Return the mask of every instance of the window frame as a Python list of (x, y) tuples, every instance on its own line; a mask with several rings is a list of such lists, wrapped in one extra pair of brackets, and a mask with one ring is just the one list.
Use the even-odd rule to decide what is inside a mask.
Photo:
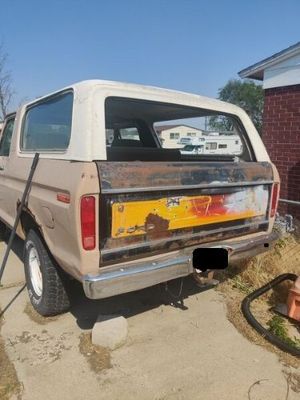
[[(12, 141), (12, 137), (14, 132), (16, 116), (15, 112), (14, 114), (9, 114), (6, 118), (6, 120), (4, 124), (1, 132), (0, 145), (0, 157), (9, 157), (11, 148)], [(9, 151), (7, 155), (3, 154), (1, 154), (1, 149), (4, 139), (5, 129), (6, 131), (7, 126), (10, 121), (13, 121), (13, 129), (12, 131), (10, 144)]]
[[(46, 154), (63, 154), (67, 153), (68, 149), (69, 149), (72, 135), (73, 122), (74, 114), (74, 91), (71, 87), (69, 89), (57, 92), (49, 96), (43, 98), (27, 106), (22, 117), (22, 121), (21, 125), (19, 141), (19, 150), (21, 154), (33, 154), (37, 153)], [(30, 110), (42, 104), (46, 103), (50, 100), (64, 96), (67, 94), (72, 94), (72, 113), (71, 118), (70, 135), (68, 144), (65, 149), (49, 149), (45, 150), (39, 149), (23, 149), (23, 139), (26, 120), (27, 115)]]

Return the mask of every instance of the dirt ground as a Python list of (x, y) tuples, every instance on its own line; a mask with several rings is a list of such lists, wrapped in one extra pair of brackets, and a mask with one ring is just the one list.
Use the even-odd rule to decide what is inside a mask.
[[(217, 289), (222, 292), (227, 306), (227, 317), (241, 333), (251, 341), (260, 345), (277, 354), (281, 361), (286, 364), (291, 365), (299, 369), (299, 382), (298, 386), (300, 394), (300, 359), (280, 350), (276, 347), (272, 345), (263, 338), (253, 329), (249, 329), (249, 326), (241, 312), (240, 304), (246, 295), (269, 282), (275, 277), (287, 272), (300, 276), (300, 233), (298, 228), (293, 234), (286, 234), (279, 239), (274, 248), (270, 251), (260, 255), (247, 262), (243, 262), (235, 266), (231, 266), (226, 270), (219, 273), (218, 276), (221, 282)], [(279, 315), (274, 310), (274, 306), (286, 303), (289, 288), (292, 286), (292, 281), (285, 281), (251, 303), (251, 311), (257, 320), (267, 329), (269, 321), (274, 317)], [(292, 321), (285, 318), (283, 320), (289, 334), (289, 338), (297, 340), (299, 347), (300, 337), (300, 326)]]
[[(27, 400), (46, 399), (80, 400), (117, 399), (173, 400), (190, 399), (271, 400), (298, 399), (297, 386), (291, 383), (292, 377), (297, 377), (297, 369), (279, 360), (278, 355), (244, 337), (227, 318), (226, 298), (220, 291), (213, 289), (202, 292), (190, 278), (184, 279), (183, 292), (183, 303), (172, 304), (173, 300), (162, 285), (100, 301), (91, 301), (85, 298), (80, 287), (76, 285), (73, 295), (74, 299), (71, 311), (64, 315), (49, 319), (40, 318), (29, 305), (26, 290), (22, 290), (21, 242), (16, 242), (5, 276), (4, 286), (0, 290), (0, 308), (5, 311), (1, 329), (1, 338), (5, 352), (0, 353), (0, 370), (11, 368), (11, 381), (0, 380), (0, 386), (6, 390), (6, 398)], [(111, 353), (106, 349), (94, 349), (90, 344), (90, 332), (98, 313), (123, 315), (128, 319), (129, 333), (127, 344)], [(180, 288), (180, 281), (176, 280), (169, 286), (174, 295)], [(6, 247), (0, 244), (0, 260)]]

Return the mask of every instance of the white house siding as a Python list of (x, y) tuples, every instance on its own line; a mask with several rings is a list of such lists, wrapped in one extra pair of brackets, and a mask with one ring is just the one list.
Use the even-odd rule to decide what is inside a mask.
[(289, 86), (293, 85), (300, 84), (300, 53), (286, 60), (279, 62), (273, 66), (267, 67), (264, 71), (264, 75), (263, 88), (266, 89), (277, 87)]

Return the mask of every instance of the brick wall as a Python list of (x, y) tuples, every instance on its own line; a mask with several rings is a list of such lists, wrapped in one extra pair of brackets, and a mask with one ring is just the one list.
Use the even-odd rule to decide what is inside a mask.
[[(281, 178), (281, 192), (280, 197), (286, 199), (300, 201), (300, 85), (294, 85), (285, 87), (265, 89), (265, 98), (263, 122), (263, 140), (269, 153), (271, 159), (277, 167)], [(300, 206), (288, 206), (280, 205), (280, 212), (289, 213), (300, 219)]]

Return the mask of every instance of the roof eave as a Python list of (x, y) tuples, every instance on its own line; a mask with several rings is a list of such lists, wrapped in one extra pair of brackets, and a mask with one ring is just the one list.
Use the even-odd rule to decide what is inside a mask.
[(259, 80), (263, 80), (264, 72), (265, 69), (274, 65), (291, 57), (300, 53), (300, 41), (298, 43), (271, 56), (240, 71), (238, 74), (241, 78), (247, 78)]
[(252, 71), (254, 70), (249, 71), (243, 70), (238, 73), (239, 77), (243, 79), (251, 79), (263, 81), (264, 75), (264, 69), (260, 69)]

